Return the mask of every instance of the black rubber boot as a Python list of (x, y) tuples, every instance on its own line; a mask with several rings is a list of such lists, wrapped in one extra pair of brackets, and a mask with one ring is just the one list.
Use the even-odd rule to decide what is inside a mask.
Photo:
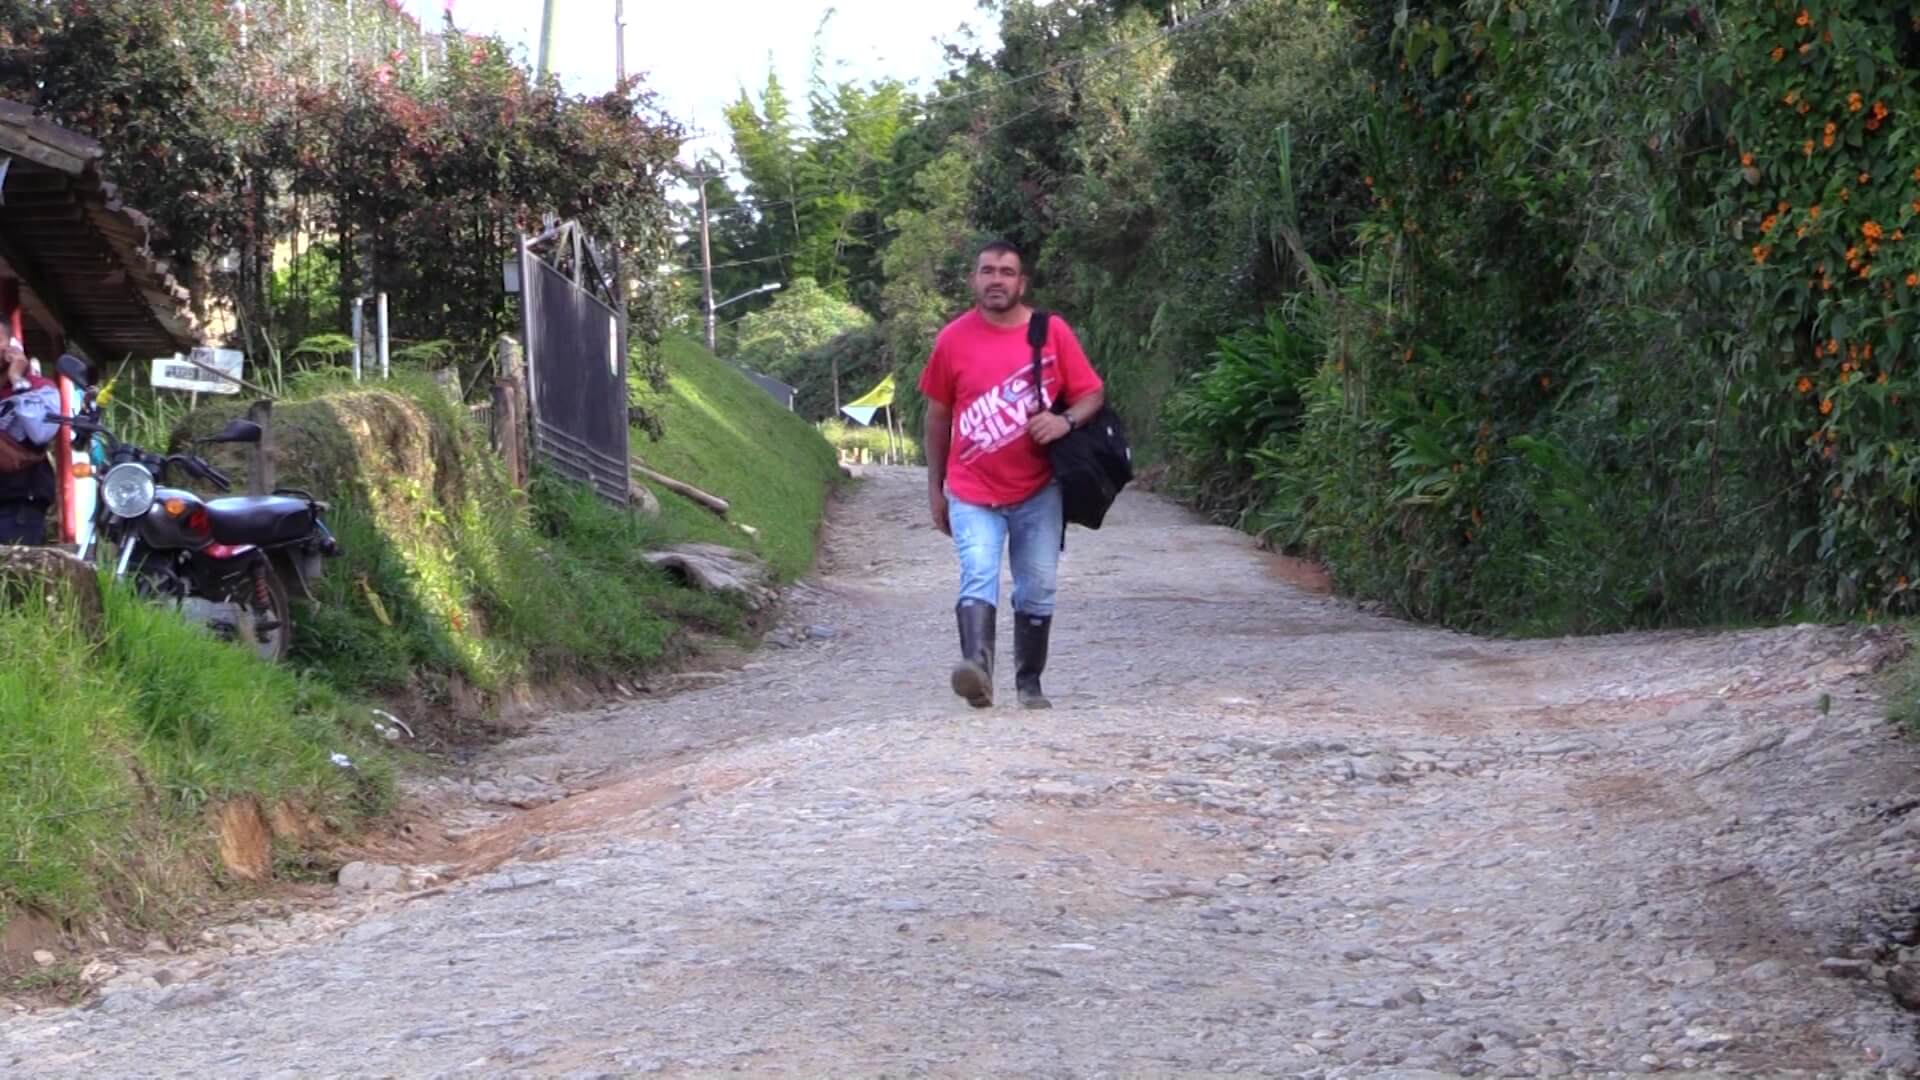
[(976, 600), (963, 600), (956, 607), (956, 612), (962, 661), (953, 669), (951, 683), (954, 692), (977, 709), (992, 706), (996, 610), (995, 606)]
[(1016, 613), (1014, 632), (1014, 652), (1016, 668), (1016, 686), (1020, 705), (1029, 709), (1051, 709), (1051, 702), (1045, 697), (1041, 687), (1041, 676), (1047, 664), (1052, 617)]

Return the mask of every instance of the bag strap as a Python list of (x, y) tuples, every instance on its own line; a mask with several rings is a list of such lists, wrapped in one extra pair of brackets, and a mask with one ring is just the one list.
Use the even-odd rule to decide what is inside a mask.
[(1051, 313), (1044, 309), (1033, 309), (1027, 330), (1027, 341), (1031, 348), (1034, 392), (1043, 411), (1047, 408), (1044, 387), (1042, 363), (1042, 350), (1047, 339)]

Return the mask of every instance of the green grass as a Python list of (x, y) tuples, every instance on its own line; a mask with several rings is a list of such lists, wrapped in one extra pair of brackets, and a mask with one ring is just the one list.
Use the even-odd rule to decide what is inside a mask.
[[(159, 920), (172, 899), (192, 888), (178, 873), (182, 865), (213, 862), (204, 809), (231, 797), (292, 798), (310, 811), (344, 820), (383, 810), (391, 791), (391, 766), (339, 695), (186, 625), (175, 616), (110, 587), (105, 596), (104, 641), (89, 641), (64, 606), (36, 595), (0, 609), (0, 650), (9, 660), (0, 671), (0, 838), (0, 900), (65, 917), (96, 911), (113, 898), (127, 918)], [(357, 768), (342, 770), (329, 761), (333, 751), (346, 753)]]
[[(694, 502), (654, 487), (662, 501), (662, 521), (672, 534), (727, 544), (762, 554), (785, 580), (794, 578), (811, 568), (828, 491), (839, 474), (834, 450), (813, 427), (732, 368), (689, 339), (672, 336), (663, 346), (670, 382), (665, 393), (640, 392), (641, 402), (662, 419), (665, 437), (656, 442), (635, 431), (631, 451), (652, 469), (728, 500), (732, 509), (726, 521)], [(761, 534), (752, 541), (729, 521), (753, 526)]]
[[(710, 539), (760, 553), (787, 579), (811, 566), (828, 490), (838, 473), (833, 450), (815, 430), (698, 346), (680, 339), (667, 346), (671, 386), (647, 402), (666, 422), (661, 442), (635, 434), (635, 449), (656, 469), (726, 497), (757, 539), (683, 498), (663, 492), (657, 519), (609, 506), (584, 489), (539, 472), (527, 492), (514, 493), (470, 417), (423, 377), (357, 387), (314, 377), (274, 409), (277, 480), (325, 497), (345, 555), (328, 563), (312, 604), (296, 603), (293, 662), (276, 668), (120, 591), (107, 592), (103, 640), (89, 641), (62, 606), (36, 596), (0, 609), (0, 922), (11, 905), (67, 918), (108, 907), (133, 920), (163, 921), (174, 900), (206, 886), (206, 867), (217, 865), (205, 809), (231, 797), (288, 798), (339, 823), (382, 811), (391, 791), (392, 762), (353, 696), (406, 690), (430, 702), (450, 700), (456, 677), (484, 691), (584, 674), (629, 674), (670, 657), (688, 628), (735, 635), (747, 626), (743, 607), (688, 589), (645, 562), (645, 553), (685, 539)], [(245, 409), (244, 402), (218, 401), (185, 418), (174, 437), (208, 434)], [(128, 407), (124, 417), (157, 448), (166, 410)], [(314, 873), (308, 853), (280, 842), (273, 858), (285, 874)], [(242, 489), (249, 453), (230, 447), (213, 456)], [(343, 771), (329, 757), (345, 752), (359, 767)]]
[[(655, 442), (635, 431), (633, 447), (653, 468), (730, 499), (734, 511), (726, 521), (687, 499), (660, 490), (663, 511), (656, 519), (610, 506), (577, 486), (538, 471), (523, 499), (511, 492), (481, 432), (426, 379), (400, 378), (379, 385), (306, 380), (297, 400), (275, 406), (278, 482), (309, 488), (334, 503), (329, 520), (347, 554), (330, 564), (317, 590), (319, 604), (296, 612), (293, 660), (350, 692), (413, 690), (429, 701), (447, 701), (455, 676), (486, 692), (571, 675), (632, 673), (667, 657), (687, 627), (728, 635), (743, 628), (746, 612), (735, 604), (688, 590), (643, 560), (644, 553), (684, 540), (710, 540), (761, 553), (788, 580), (811, 566), (828, 486), (838, 474), (833, 451), (814, 431), (733, 369), (681, 338), (666, 347), (671, 386), (646, 402), (664, 421), (665, 439)], [(243, 406), (223, 402), (192, 416), (189, 433), (214, 431)], [(218, 461), (238, 478), (247, 472), (244, 452), (227, 452)], [(752, 523), (757, 539), (731, 524)]]
[[(857, 425), (834, 420), (823, 421), (818, 426), (821, 436), (839, 452), (862, 451), (869, 462), (884, 462), (891, 446), (884, 420), (878, 418), (875, 425)], [(892, 452), (905, 464), (924, 464), (919, 440), (903, 432), (896, 431), (891, 442)]]

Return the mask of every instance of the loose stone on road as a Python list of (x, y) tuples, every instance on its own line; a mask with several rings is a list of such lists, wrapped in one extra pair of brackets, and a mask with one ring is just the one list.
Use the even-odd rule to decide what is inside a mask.
[[(1899, 946), (1914, 946), (1916, 751), (1886, 724), (1866, 678), (1895, 647), (1888, 635), (1847, 627), (1501, 643), (1412, 627), (1301, 588), (1297, 569), (1151, 495), (1129, 493), (1103, 531), (1069, 535), (1046, 713), (970, 710), (945, 688), (953, 641), (951, 553), (925, 522), (921, 473), (877, 468), (835, 509), (819, 575), (789, 598), (788, 630), (738, 672), (690, 691), (547, 720), (477, 764), (491, 796), (447, 822), (448, 857), (429, 870), (357, 866), (340, 916), (219, 935), (197, 956), (156, 955), (170, 979), (130, 969), (95, 1006), (12, 1018), (0, 1031), (0, 1074), (11, 1076), (671, 1076), (737, 1072), (803, 1076), (1553, 1076), (1697, 1071), (1861, 1075), (1914, 1069), (1913, 1024), (1886, 987), (1920, 987)], [(1013, 695), (1002, 641), (1002, 702)]]

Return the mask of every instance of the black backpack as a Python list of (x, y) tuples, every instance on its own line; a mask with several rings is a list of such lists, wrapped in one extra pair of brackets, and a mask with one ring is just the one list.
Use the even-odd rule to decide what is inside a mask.
[[(1048, 446), (1054, 476), (1063, 494), (1065, 522), (1099, 530), (1106, 514), (1123, 487), (1132, 480), (1131, 454), (1119, 416), (1105, 404), (1094, 417)], [(1028, 341), (1031, 347), (1035, 393), (1045, 408), (1042, 362), (1042, 350), (1047, 338), (1050, 311), (1035, 310), (1028, 326)], [(1064, 414), (1068, 403), (1056, 399), (1051, 411)]]

